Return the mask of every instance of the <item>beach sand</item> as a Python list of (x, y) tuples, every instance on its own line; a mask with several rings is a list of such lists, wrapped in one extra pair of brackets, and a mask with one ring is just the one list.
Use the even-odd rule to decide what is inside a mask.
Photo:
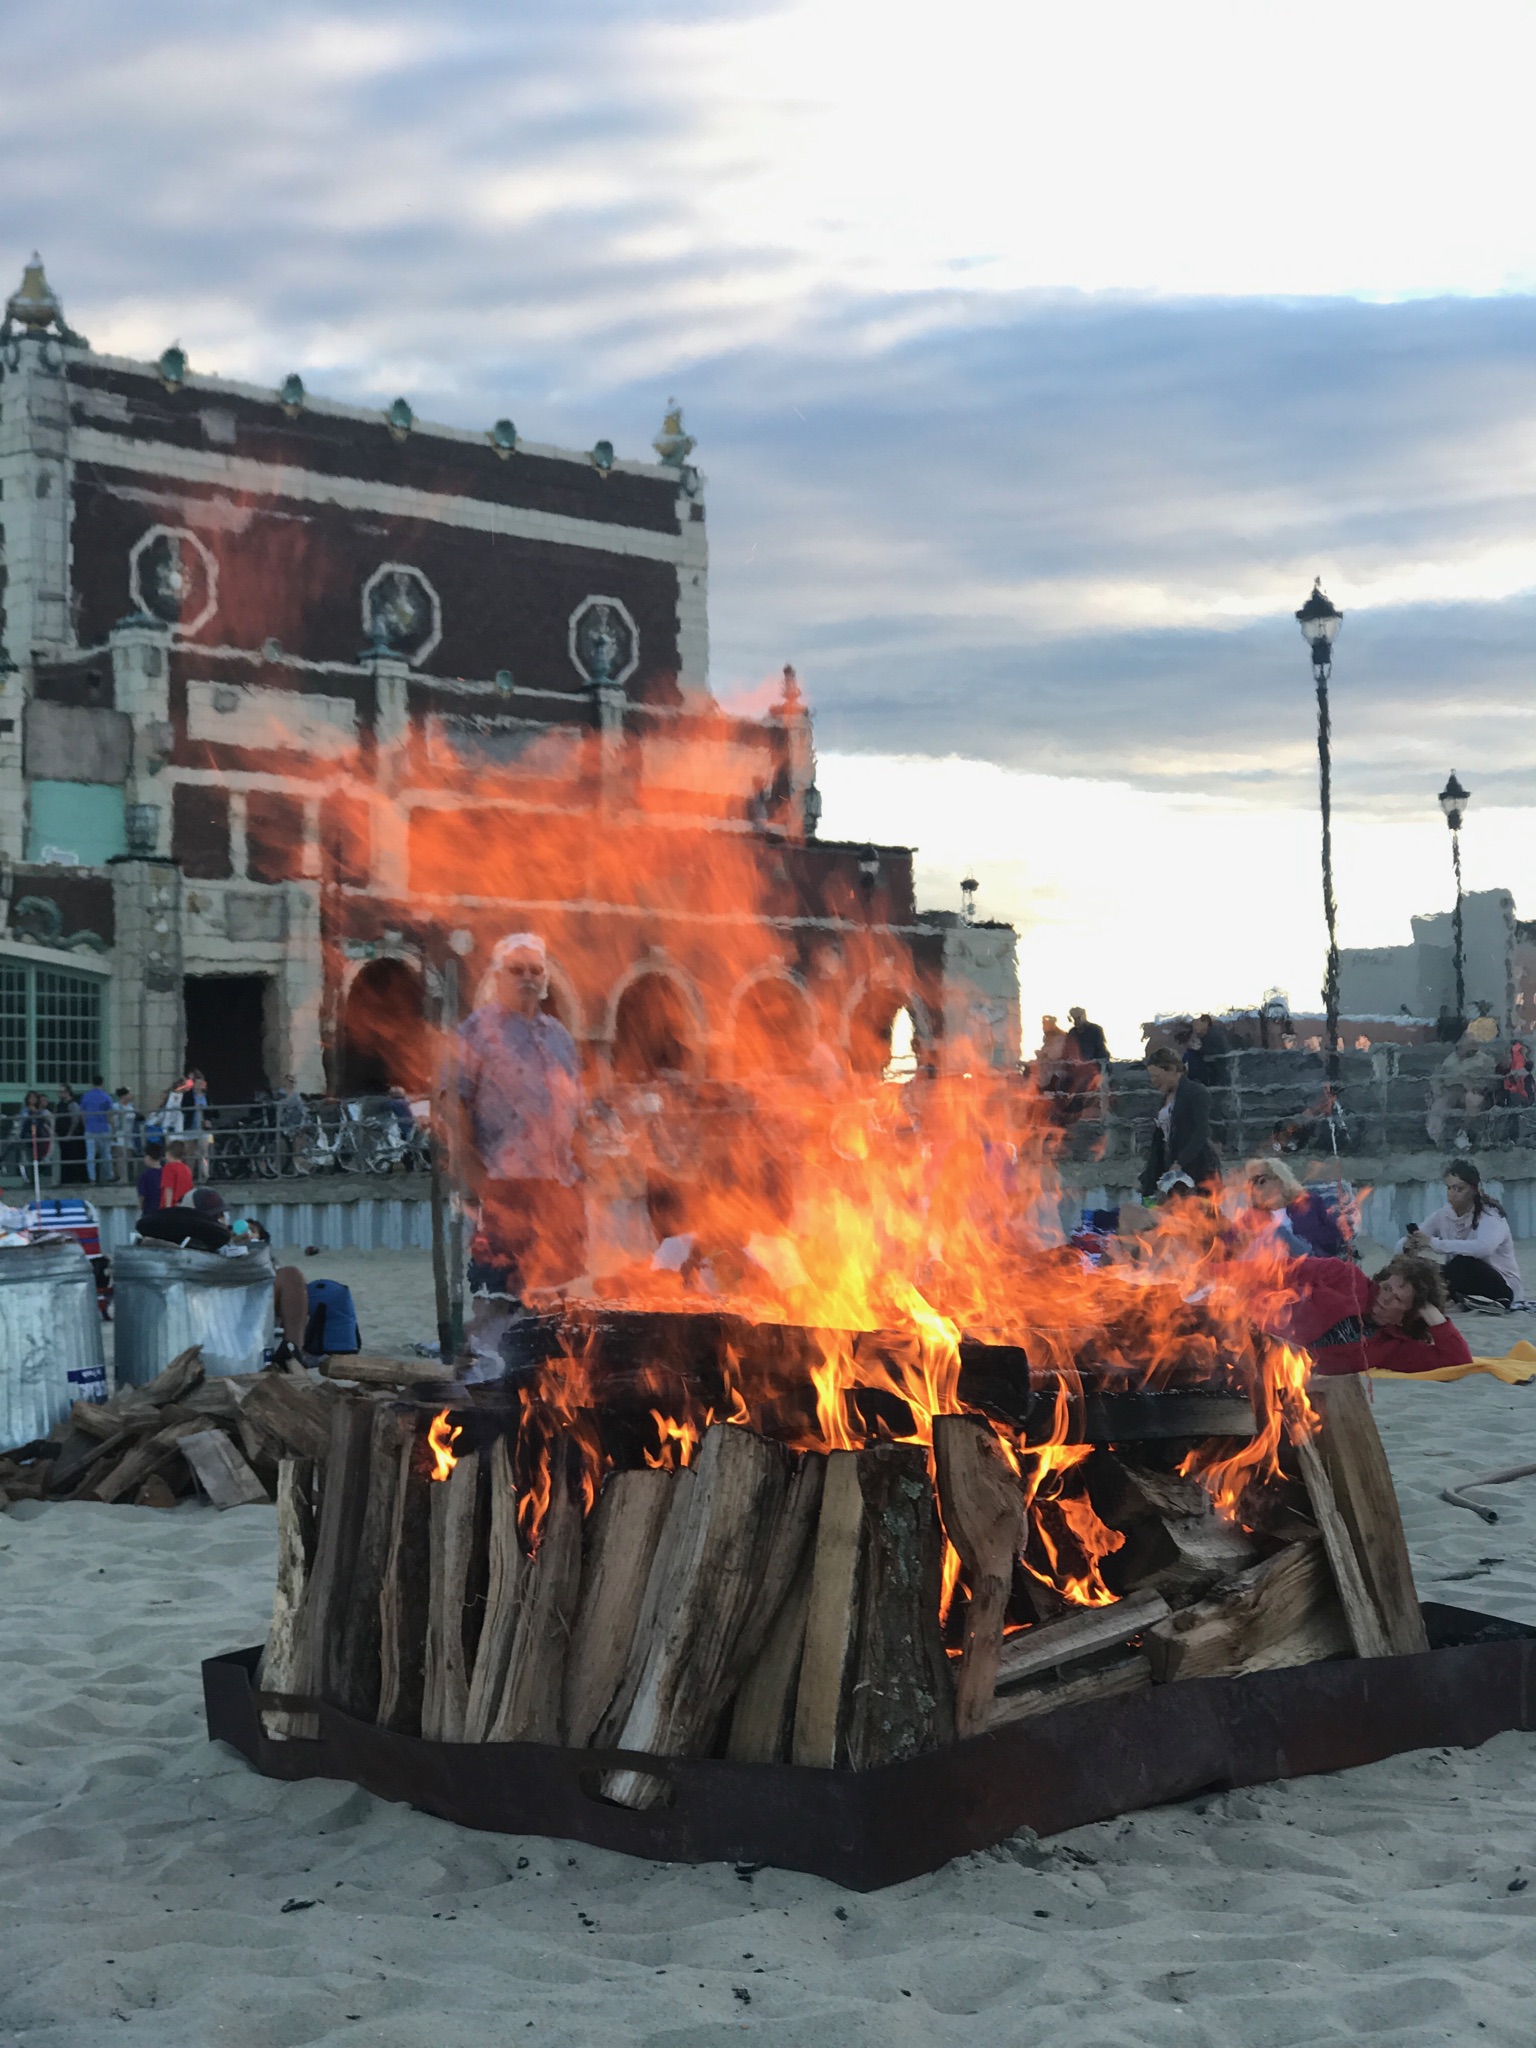
[[(1421, 1752), (1348, 1773), (1216, 1796), (998, 1850), (873, 1896), (787, 1873), (652, 1865), (580, 1846), (464, 1831), (334, 1782), (277, 1785), (204, 1738), (198, 1665), (202, 1656), (262, 1639), (271, 1600), (274, 1511), (19, 1504), (0, 1518), (0, 2045), (89, 2048), (143, 2040), (174, 2048), (285, 2048), (366, 2043), (370, 2048), (709, 2047), (754, 2040), (795, 2048), (910, 2048), (932, 2043), (1007, 2048), (1300, 2048), (1309, 2043), (1531, 2044), (1536, 1936), (1536, 1735), (1504, 1734), (1477, 1752)], [(1536, 1480), (1490, 1491), (1496, 1527), (1436, 1498), (1447, 1482), (1536, 1458), (1536, 1393), (1481, 1378), (1451, 1386), (1378, 1384), (1374, 1392), (1424, 1596), (1536, 1622)], [(431, 1331), (430, 1274), (422, 1254), (330, 1254), (307, 1263), (355, 1286), (370, 1348), (393, 1349)], [(1504, 1351), (1525, 1322), (1469, 1326), (1474, 1348)]]

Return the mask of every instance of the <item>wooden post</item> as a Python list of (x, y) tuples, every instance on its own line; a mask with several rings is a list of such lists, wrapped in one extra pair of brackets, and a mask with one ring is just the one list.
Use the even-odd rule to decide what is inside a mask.
[(991, 1710), (1014, 1565), (1024, 1546), (1024, 1511), (1022, 1487), (1008, 1465), (989, 1424), (957, 1414), (934, 1419), (934, 1449), (940, 1508), (946, 1532), (965, 1566), (970, 1590), (962, 1660), (956, 1684), (955, 1710), (957, 1733), (963, 1738), (986, 1728)]
[[(308, 1576), (314, 1552), (315, 1532), (311, 1495), (315, 1469), (313, 1462), (288, 1458), (279, 1464), (277, 1499), (278, 1561), (272, 1622), (257, 1681), (262, 1692), (301, 1695), (309, 1691), (308, 1647), (303, 1627), (303, 1613)], [(319, 1722), (314, 1714), (269, 1708), (262, 1711), (263, 1727), (273, 1739), (316, 1739)]]
[(564, 1740), (571, 1747), (587, 1747), (616, 1697), (633, 1650), (647, 1583), (673, 1498), (674, 1475), (664, 1470), (613, 1472), (607, 1479), (590, 1518), (579, 1608), (575, 1618), (565, 1670), (563, 1694)]
[(428, 1610), (421, 1727), (423, 1739), (456, 1743), (464, 1738), (470, 1670), (465, 1641), (465, 1610), (471, 1582), (480, 1472), (480, 1456), (474, 1451), (461, 1454), (446, 1481), (431, 1481), (431, 1525)]
[(490, 1455), (489, 1572), (485, 1617), (474, 1662), (465, 1717), (464, 1740), (473, 1742), (487, 1739), (506, 1686), (510, 1661), (523, 1595), (526, 1567), (517, 1529), (517, 1499), (508, 1440), (504, 1434), (496, 1439)]
[(433, 1461), (425, 1437), (425, 1417), (418, 1412), (408, 1417), (409, 1427), (402, 1431), (388, 1549), (380, 1595), (380, 1674), (379, 1725), (405, 1735), (420, 1736), (430, 1580), (430, 1496), (439, 1489), (429, 1477)]
[(1341, 1377), (1312, 1386), (1312, 1396), (1323, 1423), (1316, 1443), (1392, 1655), (1425, 1652), (1429, 1646), (1391, 1473), (1375, 1422), (1367, 1387), (1358, 1376)]

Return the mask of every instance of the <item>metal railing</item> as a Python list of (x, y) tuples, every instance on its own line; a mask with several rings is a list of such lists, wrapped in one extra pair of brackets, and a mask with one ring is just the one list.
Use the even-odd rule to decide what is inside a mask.
[(305, 1101), (301, 1117), (291, 1098), (264, 1098), (246, 1104), (222, 1104), (181, 1112), (181, 1129), (162, 1112), (137, 1112), (131, 1129), (118, 1126), (89, 1146), (81, 1119), (48, 1111), (43, 1125), (33, 1125), (15, 1105), (0, 1105), (0, 1188), (8, 1193), (31, 1188), (134, 1186), (146, 1163), (146, 1143), (162, 1136), (167, 1157), (180, 1159), (198, 1180), (216, 1185), (264, 1180), (303, 1180), (340, 1174), (386, 1176), (429, 1172), (430, 1140), (425, 1103), (372, 1095)]

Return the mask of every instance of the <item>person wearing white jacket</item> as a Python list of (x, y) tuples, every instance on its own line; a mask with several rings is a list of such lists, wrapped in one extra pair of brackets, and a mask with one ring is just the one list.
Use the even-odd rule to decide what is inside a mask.
[(1448, 1204), (1427, 1217), (1422, 1225), (1411, 1225), (1403, 1241), (1404, 1250), (1435, 1253), (1442, 1261), (1445, 1284), (1452, 1301), (1490, 1300), (1506, 1307), (1525, 1292), (1510, 1225), (1500, 1203), (1482, 1191), (1479, 1169), (1470, 1160), (1456, 1159), (1449, 1164), (1444, 1177)]

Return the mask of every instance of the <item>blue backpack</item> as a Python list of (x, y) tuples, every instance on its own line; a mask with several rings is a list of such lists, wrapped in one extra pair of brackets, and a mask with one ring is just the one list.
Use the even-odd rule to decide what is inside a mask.
[(332, 1355), (357, 1353), (361, 1349), (359, 1328), (351, 1291), (345, 1284), (325, 1279), (316, 1279), (307, 1283), (308, 1316), (304, 1346), (308, 1353)]

